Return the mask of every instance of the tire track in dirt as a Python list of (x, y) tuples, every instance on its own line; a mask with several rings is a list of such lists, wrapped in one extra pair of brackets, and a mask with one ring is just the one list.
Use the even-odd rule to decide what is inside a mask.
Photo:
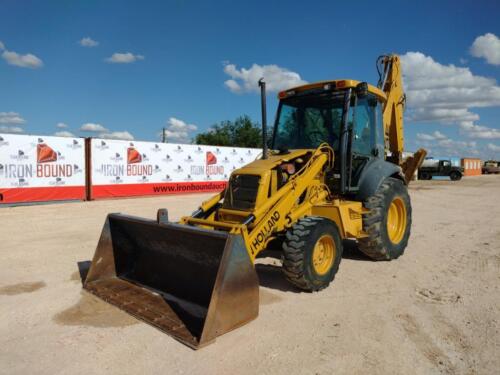
[(429, 361), (433, 366), (437, 368), (442, 372), (449, 374), (456, 374), (456, 369), (448, 356), (435, 343), (433, 339), (423, 328), (411, 314), (399, 314), (397, 316), (405, 332), (416, 347)]

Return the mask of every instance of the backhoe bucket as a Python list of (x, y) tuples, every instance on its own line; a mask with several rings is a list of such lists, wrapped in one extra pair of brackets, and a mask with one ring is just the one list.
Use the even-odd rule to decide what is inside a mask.
[(84, 283), (84, 289), (161, 330), (189, 346), (196, 349), (214, 341), (216, 337), (242, 325), (258, 316), (258, 280), (255, 270), (246, 250), (242, 236), (220, 231), (203, 229), (192, 226), (166, 223), (118, 214), (110, 214), (107, 218), (87, 277)]

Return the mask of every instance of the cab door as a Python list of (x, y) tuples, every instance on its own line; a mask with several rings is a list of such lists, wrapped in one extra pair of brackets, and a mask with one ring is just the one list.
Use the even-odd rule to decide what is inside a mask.
[(384, 158), (384, 153), (382, 111), (381, 104), (373, 95), (369, 94), (363, 97), (354, 97), (349, 110), (348, 127), (350, 140), (347, 155), (348, 190), (352, 192), (357, 191), (359, 180), (364, 167), (374, 158)]
[(440, 161), (440, 169), (443, 174), (449, 174), (451, 171), (451, 162), (447, 160), (444, 160)]

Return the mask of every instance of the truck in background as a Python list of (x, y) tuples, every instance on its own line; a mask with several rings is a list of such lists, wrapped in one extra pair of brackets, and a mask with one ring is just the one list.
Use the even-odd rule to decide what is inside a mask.
[(453, 165), (452, 160), (442, 159), (427, 158), (424, 161), (418, 171), (418, 178), (421, 180), (429, 180), (436, 176), (447, 176), (453, 181), (457, 181), (461, 179), (463, 175), (464, 170), (462, 167)]
[(487, 160), (489, 161), (485, 161), (483, 166), (482, 169), (482, 174), (499, 174), (500, 172), (500, 162), (492, 160)]

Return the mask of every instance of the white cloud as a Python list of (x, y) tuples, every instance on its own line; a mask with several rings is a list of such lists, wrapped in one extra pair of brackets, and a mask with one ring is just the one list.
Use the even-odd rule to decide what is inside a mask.
[[(172, 117), (170, 117), (167, 123), (165, 134), (168, 142), (172, 141), (182, 143), (189, 143), (192, 137), (191, 132), (197, 130), (197, 126), (193, 124), (189, 124), (179, 119)], [(160, 138), (162, 135), (162, 131), (159, 134)]]
[(43, 61), (36, 56), (30, 53), (23, 55), (21, 55), (15, 52), (11, 51), (3, 50), (2, 57), (8, 64), (21, 67), (35, 69), (39, 68), (43, 66)]
[(437, 122), (446, 124), (457, 123), (463, 121), (475, 121), (479, 120), (479, 115), (468, 111), (466, 108), (437, 108), (423, 107), (415, 108), (409, 104), (408, 118), (410, 121), (421, 122)]
[(467, 141), (455, 140), (447, 137), (443, 134), (439, 132), (435, 132), (431, 134), (421, 133), (417, 133), (417, 144), (421, 147), (425, 147), (430, 155), (431, 148), (433, 156), (445, 155), (451, 157), (457, 157), (478, 156), (482, 153), (478, 150), (478, 145), (476, 141)]
[(12, 133), (17, 134), (25, 132), (23, 131), (25, 130), (20, 127), (16, 126), (12, 126), (0, 125), (0, 132), (3, 133)]
[(22, 118), (20, 114), (16, 112), (0, 112), (0, 124), (21, 125), (26, 123), (26, 119)]
[[(445, 148), (456, 149), (457, 147), (460, 148), (467, 148), (474, 149), (477, 147), (477, 143), (474, 141), (469, 142), (463, 141), (459, 141), (447, 138), (438, 141), (437, 144), (438, 145)], [(476, 152), (476, 150), (473, 151)]]
[(197, 126), (193, 124), (188, 124), (185, 122), (176, 118), (172, 117), (168, 120), (169, 128), (168, 126), (169, 130), (176, 131), (192, 131), (197, 130)]
[(144, 60), (144, 56), (140, 55), (135, 55), (129, 52), (125, 53), (115, 53), (110, 57), (104, 60), (107, 62), (112, 63), (132, 63), (139, 60)]
[(416, 139), (417, 138), (418, 140), (427, 141), (431, 141), (435, 139), (432, 135), (424, 133), (417, 133)]
[(476, 125), (471, 122), (464, 121), (459, 124), (460, 129), (464, 134), (470, 138), (485, 139), (500, 139), (500, 129), (492, 128), (480, 125)]
[(496, 145), (491, 143), (488, 143), (487, 147), (490, 151), (499, 152), (500, 152), (500, 145)]
[(308, 83), (301, 78), (299, 74), (282, 67), (275, 65), (262, 65), (254, 64), (248, 69), (243, 68), (239, 69), (233, 64), (227, 63), (224, 67), (224, 72), (232, 78), (225, 81), (225, 85), (230, 91), (235, 93), (256, 92), (260, 91), (258, 84), (259, 79), (263, 77), (266, 82), (266, 88), (270, 91), (279, 91), (293, 87), (302, 85)]
[(127, 131), (116, 131), (112, 132), (102, 125), (94, 123), (85, 123), (80, 127), (80, 131), (98, 133), (98, 137), (103, 138), (109, 139), (130, 140), (134, 140), (134, 136)]
[(17, 53), (12, 51), (8, 51), (5, 47), (4, 43), (0, 40), (0, 52), (3, 51), (1, 55), (2, 57), (8, 64), (21, 67), (34, 69), (39, 68), (43, 66), (43, 61), (36, 56), (30, 53), (23, 55)]
[(462, 133), (471, 138), (487, 138), (491, 135), (495, 135), (500, 130), (473, 124), (481, 118), (477, 113), (471, 112), (471, 108), (500, 106), (500, 89), (495, 79), (472, 74), (469, 68), (441, 64), (419, 52), (409, 52), (400, 57), (402, 61), (405, 89), (408, 100), (408, 120), (416, 122), (435, 122), (443, 124), (453, 124), (458, 125)]
[(239, 92), (241, 91), (241, 87), (240, 86), (235, 80), (231, 79), (230, 80), (226, 80), (224, 84), (228, 87), (230, 91), (235, 92)]
[(430, 57), (418, 52), (409, 52), (401, 57), (403, 68), (404, 82), (407, 95), (411, 118), (414, 121), (432, 121), (447, 122), (468, 121), (476, 119), (477, 115), (469, 112), (469, 108), (495, 106), (500, 105), (500, 89), (495, 79), (474, 75), (468, 68), (451, 65), (443, 65), (435, 61)]
[(99, 42), (94, 40), (89, 37), (83, 37), (79, 42), (80, 45), (84, 47), (95, 47), (99, 45)]
[(436, 140), (437, 139), (444, 139), (448, 138), (442, 133), (438, 131), (436, 131), (432, 133)]
[(62, 122), (60, 122), (56, 124), (56, 127), (60, 129), (63, 129), (68, 128), (68, 125)]
[(448, 137), (442, 133), (438, 131), (436, 131), (431, 134), (423, 133), (417, 133), (417, 139), (425, 141), (442, 140), (446, 139)]
[(117, 131), (115, 132), (103, 133), (99, 134), (100, 139), (101, 138), (109, 139), (128, 140), (134, 140), (134, 136), (127, 131)]
[(54, 136), (65, 137), (74, 137), (76, 136), (72, 133), (68, 131), (59, 131), (54, 133)]
[(470, 52), (473, 56), (485, 58), (488, 63), (494, 65), (500, 65), (500, 39), (495, 35), (491, 33), (487, 33), (483, 35), (478, 37), (477, 37), (470, 48)]
[(103, 126), (101, 124), (89, 123), (85, 123), (87, 124), (83, 124), (80, 128), (81, 131), (88, 132), (108, 132), (108, 129), (107, 129)]

